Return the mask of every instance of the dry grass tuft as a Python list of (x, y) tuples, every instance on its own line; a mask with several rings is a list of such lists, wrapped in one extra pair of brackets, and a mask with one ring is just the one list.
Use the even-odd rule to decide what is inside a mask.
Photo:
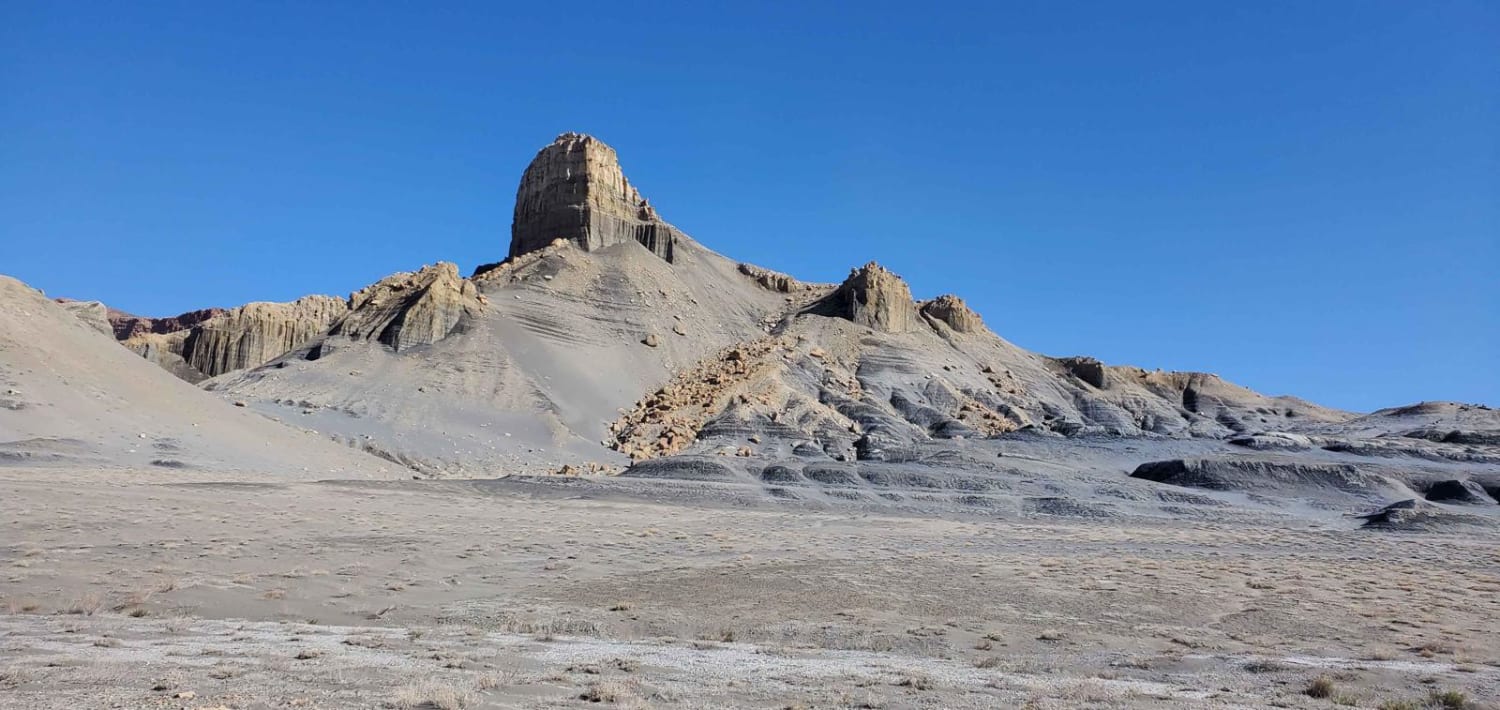
[(91, 616), (97, 613), (105, 607), (105, 600), (102, 594), (95, 592), (88, 592), (76, 599), (64, 609), (64, 613)]
[(1429, 696), (1429, 705), (1442, 710), (1464, 710), (1470, 707), (1467, 697), (1463, 692), (1452, 690), (1436, 691)]
[(580, 700), (597, 703), (607, 703), (619, 705), (636, 705), (643, 702), (639, 689), (639, 684), (632, 680), (607, 680), (590, 684), (586, 690), (579, 696)]
[(1304, 694), (1310, 697), (1320, 699), (1326, 699), (1333, 696), (1335, 689), (1335, 684), (1333, 680), (1326, 676), (1319, 676), (1309, 683), (1308, 687), (1304, 690)]
[(916, 674), (902, 677), (895, 685), (921, 691), (926, 691), (934, 689), (935, 685), (931, 678), (924, 675)]
[(475, 697), (471, 691), (429, 680), (420, 683), (403, 686), (395, 690), (388, 704), (397, 710), (463, 710), (474, 703)]

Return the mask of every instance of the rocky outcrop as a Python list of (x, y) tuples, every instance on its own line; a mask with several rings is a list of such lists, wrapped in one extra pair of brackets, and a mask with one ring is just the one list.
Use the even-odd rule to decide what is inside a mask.
[(62, 298), (54, 300), (71, 314), (90, 327), (106, 335), (113, 337), (113, 328), (109, 320), (109, 310), (103, 303), (96, 301), (79, 301)]
[(811, 285), (802, 283), (789, 275), (746, 263), (740, 263), (737, 268), (740, 273), (749, 277), (763, 288), (780, 293), (791, 293), (795, 291), (812, 289)]
[(1497, 502), (1475, 481), (1455, 480), (1439, 481), (1428, 487), (1424, 494), (1428, 501), (1456, 504), (1487, 505), (1493, 505)]
[(967, 306), (963, 300), (955, 295), (946, 294), (920, 304), (919, 312), (931, 322), (939, 322), (956, 332), (963, 333), (979, 332), (985, 328), (981, 317)]
[(555, 239), (568, 239), (586, 251), (593, 251), (617, 244), (636, 241), (670, 263), (674, 257), (674, 249), (682, 233), (660, 219), (653, 208), (625, 178), (614, 150), (594, 137), (566, 132), (540, 151), (525, 171), (518, 189), (513, 221), (509, 257), (513, 258), (549, 245)]
[(787, 350), (788, 343), (774, 338), (766, 338), (744, 343), (721, 352), (676, 375), (670, 382), (641, 400), (622, 417), (611, 424), (609, 446), (637, 460), (678, 453), (694, 442), (710, 416), (735, 402), (748, 403), (753, 400), (747, 386), (752, 379), (772, 366), (774, 361)]
[(120, 311), (109, 309), (108, 316), (116, 339), (123, 341), (132, 337), (148, 333), (163, 334), (185, 331), (210, 319), (225, 314), (227, 309), (217, 308), (210, 308), (186, 312), (176, 316), (161, 318), (153, 318), (138, 316)]
[(403, 272), (388, 277), (351, 295), (349, 302), (350, 312), (330, 330), (330, 334), (356, 339), (375, 340), (397, 351), (442, 340), (481, 309), (482, 298), (472, 282), (459, 276), (456, 264), (440, 262), (415, 272)]
[[(311, 295), (289, 302), (256, 302), (218, 313), (188, 328), (165, 332), (136, 332), (123, 340), (121, 344), (184, 380), (196, 382), (236, 370), (259, 366), (305, 344), (328, 329), (330, 325), (348, 311), (347, 301), (333, 296)], [(148, 319), (155, 326), (165, 328), (172, 319)]]
[(840, 317), (881, 332), (896, 333), (909, 332), (919, 320), (908, 285), (896, 275), (871, 261), (863, 267), (852, 270), (850, 275), (834, 292), (810, 306), (806, 311), (814, 314)]
[(180, 379), (194, 383), (207, 379), (208, 375), (188, 365), (184, 356), (184, 347), (191, 330), (182, 330), (170, 333), (157, 333), (147, 332), (136, 334), (121, 342), (123, 346), (145, 359), (161, 367)]
[(311, 295), (286, 303), (259, 302), (247, 304), (210, 319), (193, 328), (184, 343), (183, 355), (189, 366), (211, 377), (230, 371), (258, 366), (302, 345), (326, 331), (329, 326), (347, 312), (348, 306), (344, 300), (333, 296)]
[(1446, 531), (1455, 528), (1494, 528), (1497, 524), (1493, 517), (1459, 513), (1425, 501), (1407, 499), (1395, 502), (1373, 512), (1358, 516), (1366, 521), (1361, 527), (1365, 529), (1405, 532), (1425, 532)]
[(1056, 360), (1067, 372), (1082, 381), (1098, 389), (1106, 389), (1109, 383), (1107, 367), (1100, 361), (1091, 357), (1078, 357), (1060, 358)]
[(1298, 496), (1308, 499), (1326, 499), (1330, 496), (1343, 495), (1371, 498), (1390, 497), (1408, 489), (1388, 478), (1348, 464), (1310, 461), (1286, 458), (1244, 458), (1206, 457), (1149, 462), (1138, 466), (1130, 475), (1134, 478), (1179, 486), (1219, 491), (1291, 496)]

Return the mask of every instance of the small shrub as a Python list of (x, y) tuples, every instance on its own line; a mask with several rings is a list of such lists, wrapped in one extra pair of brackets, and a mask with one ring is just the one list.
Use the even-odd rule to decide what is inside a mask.
[(1313, 698), (1324, 699), (1332, 697), (1335, 689), (1335, 685), (1333, 680), (1326, 676), (1320, 676), (1312, 681), (1304, 691), (1306, 695)]
[(240, 675), (239, 669), (231, 666), (221, 665), (211, 667), (206, 674), (211, 678), (218, 680), (225, 680), (234, 678)]
[(493, 674), (486, 674), (476, 678), (476, 688), (480, 690), (492, 690), (501, 687), (506, 684), (505, 679), (500, 676)]
[(923, 675), (910, 675), (904, 677), (895, 684), (899, 687), (903, 687), (910, 688), (914, 690), (925, 691), (931, 690), (935, 687), (933, 681), (929, 678)]
[(1435, 691), (1429, 695), (1429, 704), (1444, 710), (1463, 710), (1470, 707), (1465, 693), (1454, 690)]

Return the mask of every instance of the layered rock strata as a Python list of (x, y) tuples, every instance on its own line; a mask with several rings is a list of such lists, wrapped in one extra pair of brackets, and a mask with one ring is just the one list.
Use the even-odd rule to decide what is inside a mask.
[(181, 378), (196, 382), (231, 371), (258, 366), (301, 346), (327, 330), (330, 325), (348, 312), (348, 303), (342, 298), (313, 294), (288, 303), (256, 302), (222, 312), (185, 329), (164, 333), (152, 332), (136, 333), (123, 340), (122, 344), (143, 357), (157, 363)]
[(111, 309), (108, 310), (108, 318), (117, 340), (125, 340), (132, 337), (149, 333), (164, 334), (185, 331), (212, 318), (222, 315), (228, 311), (221, 308), (208, 308), (186, 312), (173, 317), (155, 318), (143, 317)]
[(671, 263), (681, 233), (658, 217), (654, 209), (625, 178), (614, 150), (594, 137), (566, 132), (540, 151), (525, 171), (517, 193), (509, 254), (510, 259), (544, 247), (556, 239), (567, 239), (588, 252), (615, 245), (635, 241)]
[(909, 287), (900, 277), (873, 261), (862, 267), (852, 270), (850, 275), (835, 291), (807, 308), (809, 313), (843, 318), (880, 332), (901, 333), (913, 330), (919, 319)]
[(330, 334), (356, 339), (375, 340), (398, 352), (416, 346), (434, 343), (446, 337), (481, 308), (482, 298), (472, 282), (459, 276), (456, 264), (440, 262), (415, 272), (397, 273), (351, 295), (348, 314), (330, 329)]
[(931, 322), (941, 322), (954, 331), (961, 333), (969, 333), (981, 331), (985, 328), (981, 317), (966, 305), (962, 299), (954, 295), (947, 294), (922, 303), (919, 308), (920, 313)]

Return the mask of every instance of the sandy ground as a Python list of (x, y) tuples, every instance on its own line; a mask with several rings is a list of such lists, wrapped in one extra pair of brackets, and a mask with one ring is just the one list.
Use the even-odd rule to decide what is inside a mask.
[[(501, 482), (215, 482), (175, 471), (124, 471), (0, 468), (0, 708), (534, 707), (1151, 707), (1424, 707), (1442, 700), (1485, 708), (1500, 692), (1500, 549), (1484, 537), (1118, 519), (1086, 521), (1047, 517), (965, 520), (646, 502), (624, 498), (536, 497)], [(1305, 694), (1320, 677), (1331, 685), (1327, 698)]]

